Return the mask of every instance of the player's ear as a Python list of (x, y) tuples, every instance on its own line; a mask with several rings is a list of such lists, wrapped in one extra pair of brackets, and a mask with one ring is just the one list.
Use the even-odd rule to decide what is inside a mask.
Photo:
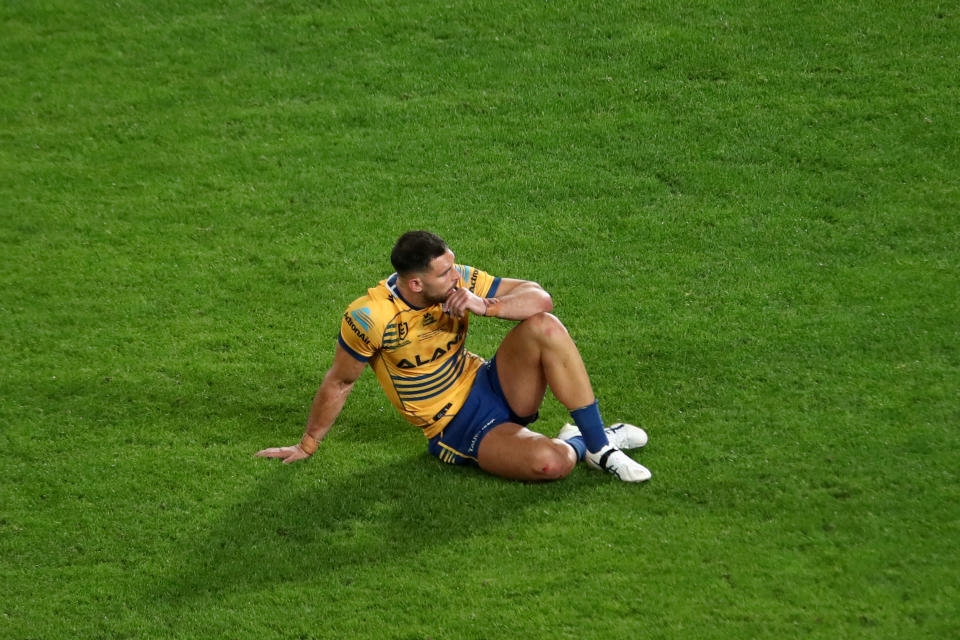
[(423, 283), (421, 279), (416, 277), (408, 279), (407, 285), (410, 290), (416, 293), (422, 292), (423, 288)]

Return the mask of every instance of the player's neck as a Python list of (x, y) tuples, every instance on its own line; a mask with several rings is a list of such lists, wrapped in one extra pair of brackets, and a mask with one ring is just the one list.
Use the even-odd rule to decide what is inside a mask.
[(430, 306), (427, 302), (422, 293), (415, 292), (410, 289), (406, 280), (398, 277), (396, 287), (403, 299), (405, 301), (412, 306), (419, 308), (423, 308)]

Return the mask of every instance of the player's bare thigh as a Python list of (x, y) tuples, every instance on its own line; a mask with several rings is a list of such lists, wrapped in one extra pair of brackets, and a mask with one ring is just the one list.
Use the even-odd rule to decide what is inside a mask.
[(550, 313), (539, 313), (525, 320), (513, 328), (504, 339), (497, 354), (497, 371), (504, 395), (515, 413), (521, 416), (531, 415), (539, 410), (547, 385), (560, 403), (571, 410), (589, 405), (595, 398), (585, 366), (578, 349), (564, 325)]
[(503, 423), (490, 430), (480, 443), (477, 460), (480, 467), (491, 474), (513, 480), (528, 481), (556, 480), (569, 474), (576, 464), (576, 455), (571, 447), (561, 441), (552, 439), (514, 423)]
[(541, 360), (542, 348), (538, 335), (548, 330), (565, 330), (558, 320), (550, 314), (539, 314), (518, 324), (506, 335), (498, 349), (496, 359), (497, 375), (505, 397), (514, 413), (520, 416), (530, 416), (538, 411), (542, 403), (547, 386), (547, 381)]

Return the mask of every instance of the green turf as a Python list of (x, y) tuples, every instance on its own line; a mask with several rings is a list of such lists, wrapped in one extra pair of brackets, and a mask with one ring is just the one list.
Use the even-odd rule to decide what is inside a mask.
[[(950, 3), (576, 2), (85, 2), (9, 0), (0, 14), (0, 638), (891, 638), (943, 638), (960, 636), (958, 468), (960, 409), (960, 245), (959, 14)], [(461, 260), (499, 275), (536, 279), (554, 295), (556, 311), (579, 343), (608, 420), (629, 419), (647, 426), (652, 442), (638, 457), (655, 475), (646, 486), (627, 486), (582, 467), (555, 485), (513, 484), (432, 460), (420, 435), (393, 412), (369, 372), (361, 378), (340, 420), (314, 460), (289, 467), (252, 457), (257, 448), (296, 442), (332, 352), (342, 308), (389, 271), (388, 248), (408, 228), (429, 228), (446, 237)], [(468, 346), (489, 357), (510, 323), (476, 320)], [(567, 416), (549, 397), (537, 427), (553, 435)]]

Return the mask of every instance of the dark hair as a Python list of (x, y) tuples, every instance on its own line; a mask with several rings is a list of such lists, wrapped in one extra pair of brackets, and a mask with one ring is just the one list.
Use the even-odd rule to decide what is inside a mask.
[(391, 253), (391, 262), (398, 275), (408, 275), (414, 273), (421, 273), (427, 271), (432, 260), (444, 254), (448, 249), (447, 245), (441, 238), (434, 234), (426, 231), (408, 231), (398, 239)]

